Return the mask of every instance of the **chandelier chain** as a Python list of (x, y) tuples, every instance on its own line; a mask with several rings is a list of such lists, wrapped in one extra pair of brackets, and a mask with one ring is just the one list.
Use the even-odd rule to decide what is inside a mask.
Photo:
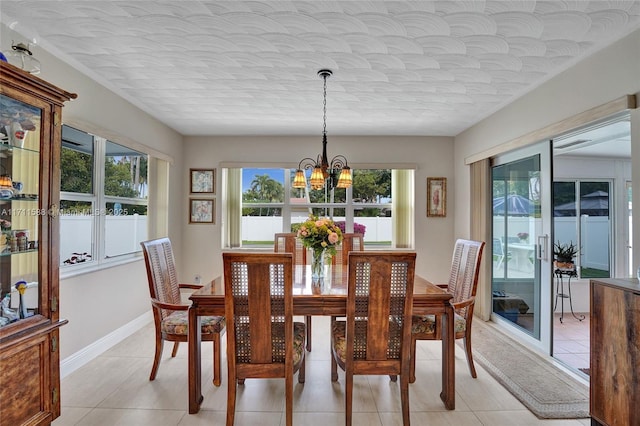
[(328, 75), (324, 73), (323, 78), (324, 82), (323, 101), (323, 134), (327, 135), (326, 134), (326, 114), (327, 108), (326, 109), (327, 88), (327, 79)]

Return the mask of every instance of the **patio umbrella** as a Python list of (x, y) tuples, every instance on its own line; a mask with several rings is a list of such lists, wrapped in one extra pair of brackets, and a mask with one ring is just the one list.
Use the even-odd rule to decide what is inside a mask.
[[(609, 202), (608, 193), (603, 191), (596, 191), (582, 196), (580, 200), (580, 211), (581, 215), (598, 216), (609, 216)], [(555, 216), (576, 216), (576, 202), (570, 202), (554, 207)]]
[(506, 206), (506, 214), (509, 216), (528, 216), (534, 213), (534, 203), (526, 197), (515, 194), (511, 194), (507, 196), (497, 197), (493, 199), (493, 215), (505, 215), (505, 204)]

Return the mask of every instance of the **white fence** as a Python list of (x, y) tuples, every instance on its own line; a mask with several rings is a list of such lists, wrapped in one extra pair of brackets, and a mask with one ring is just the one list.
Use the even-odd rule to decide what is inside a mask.
[[(609, 255), (610, 251), (609, 242), (610, 225), (608, 216), (584, 216), (580, 218), (581, 222), (582, 237), (580, 250), (581, 266), (609, 271)], [(551, 244), (558, 241), (578, 243), (576, 217), (554, 217), (554, 240)], [(527, 232), (531, 237), (535, 235), (536, 227), (540, 228), (540, 219), (525, 217), (508, 217), (508, 231), (509, 237), (515, 237), (518, 233)], [(494, 238), (502, 239), (504, 235), (504, 216), (494, 216), (493, 221)], [(535, 244), (532, 238), (529, 238), (529, 244)]]
[[(140, 242), (147, 239), (147, 216), (135, 214), (132, 215), (106, 216), (105, 224), (106, 228), (105, 237), (105, 255), (111, 256), (140, 251)], [(92, 241), (93, 225), (95, 216), (87, 215), (60, 215), (60, 256), (61, 262), (72, 257), (72, 253), (85, 253), (93, 254)]]
[[(283, 229), (282, 222), (282, 217), (278, 217), (270, 216), (266, 217), (254, 216), (242, 216), (242, 241), (274, 241), (274, 233), (287, 232)], [(392, 218), (388, 217), (357, 217), (354, 221), (366, 227), (364, 238), (365, 243), (369, 242), (388, 241), (392, 241)], [(334, 221), (345, 221), (344, 217), (334, 217)]]

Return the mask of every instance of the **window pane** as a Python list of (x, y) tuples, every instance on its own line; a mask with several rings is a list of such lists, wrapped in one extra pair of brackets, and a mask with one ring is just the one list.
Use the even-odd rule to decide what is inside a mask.
[[(284, 169), (263, 169), (247, 168), (242, 170), (243, 202), (258, 203), (280, 203), (284, 202)], [(273, 212), (265, 209), (257, 212), (253, 211), (251, 215), (272, 215)]]
[(110, 141), (106, 141), (105, 174), (105, 195), (129, 198), (147, 198), (147, 155)]
[(140, 242), (147, 240), (147, 205), (124, 204), (117, 202), (107, 202), (105, 213), (105, 251), (106, 257), (112, 257), (133, 252), (140, 251)]
[(88, 194), (93, 194), (93, 166), (94, 162), (93, 158), (94, 152), (93, 144), (94, 140), (93, 136), (65, 125), (62, 130), (61, 171), (61, 191)]
[(96, 215), (91, 201), (75, 201), (61, 200), (60, 205), (60, 262), (64, 265), (82, 263), (93, 260), (93, 254), (92, 239), (94, 223)]
[(391, 170), (387, 169), (373, 169), (369, 170), (353, 170), (353, 198), (354, 202), (380, 203), (382, 199), (390, 199), (391, 195)]
[(598, 278), (610, 276), (610, 266), (609, 262), (610, 254), (610, 241), (609, 182), (580, 181), (580, 250), (578, 254), (581, 260), (581, 266), (580, 277), (585, 278)]

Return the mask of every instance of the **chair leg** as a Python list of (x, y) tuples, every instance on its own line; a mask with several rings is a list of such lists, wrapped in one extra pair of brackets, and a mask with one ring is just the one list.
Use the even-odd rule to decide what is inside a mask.
[(305, 358), (303, 354), (303, 360), (302, 358), (301, 364), (298, 371), (298, 382), (302, 384), (305, 382), (305, 372), (306, 360), (306, 356)]
[(213, 341), (213, 385), (217, 387), (221, 386), (221, 354), (220, 352), (221, 350), (220, 333), (215, 333)]
[(306, 350), (311, 353), (312, 347), (311, 326), (312, 320), (312, 316), (309, 315), (305, 317), (306, 333)]
[(353, 396), (353, 373), (349, 371), (351, 369), (347, 368), (345, 372), (345, 426), (352, 426), (352, 418)]
[(155, 380), (156, 375), (159, 368), (160, 361), (162, 356), (163, 348), (164, 341), (160, 335), (156, 335), (155, 355), (153, 364), (149, 380), (151, 381)]
[(181, 342), (175, 341), (173, 347), (171, 356), (174, 357), (177, 355), (178, 347), (179, 349), (179, 343)]
[(409, 395), (409, 379), (406, 374), (401, 374), (400, 380), (401, 402), (402, 409), (403, 425), (410, 425)]
[(228, 374), (228, 384), (227, 407), (226, 426), (233, 426), (234, 424), (235, 411), (236, 397), (236, 393), (237, 389), (235, 372), (229, 369)]
[(471, 344), (471, 329), (470, 324), (468, 324), (464, 339), (464, 346), (467, 360), (471, 375), (473, 378), (477, 378), (477, 375), (473, 360)]
[(285, 373), (285, 408), (286, 426), (292, 426), (293, 422), (292, 417), (293, 419), (293, 371), (290, 370)]
[(331, 380), (332, 382), (336, 382), (338, 380), (337, 363), (334, 357), (332, 350), (330, 350), (331, 368)]
[(409, 383), (414, 383), (416, 379), (415, 374), (416, 352), (416, 346), (417, 340), (412, 337), (411, 341), (410, 358), (410, 366)]

